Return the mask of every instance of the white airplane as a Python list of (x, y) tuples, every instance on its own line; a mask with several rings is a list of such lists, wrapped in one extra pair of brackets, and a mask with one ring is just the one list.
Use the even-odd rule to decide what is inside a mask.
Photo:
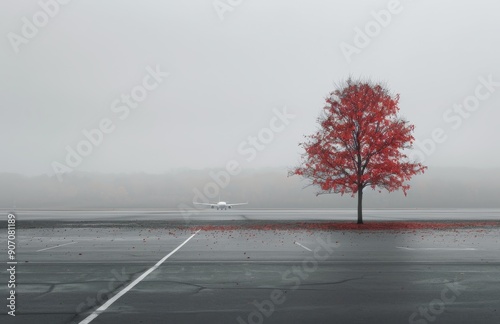
[(230, 204), (226, 202), (220, 201), (217, 203), (201, 203), (193, 202), (193, 204), (199, 205), (203, 205), (210, 206), (210, 208), (214, 209), (215, 207), (218, 211), (219, 209), (223, 210), (230, 209), (233, 207), (231, 206), (245, 205), (249, 203), (236, 203)]

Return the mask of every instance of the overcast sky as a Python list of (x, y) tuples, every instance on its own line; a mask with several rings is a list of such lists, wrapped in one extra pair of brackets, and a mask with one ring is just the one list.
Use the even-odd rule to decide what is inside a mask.
[[(326, 95), (334, 89), (335, 84), (351, 75), (383, 81), (396, 93), (401, 94), (400, 113), (416, 126), (415, 137), (427, 145), (417, 153), (430, 166), (497, 167), (500, 163), (500, 64), (499, 1), (360, 1), (224, 0), (130, 1), (74, 0), (64, 5), (54, 1), (1, 1), (0, 6), (0, 31), (2, 35), (0, 58), (0, 91), (1, 148), (0, 171), (27, 174), (53, 174), (55, 164), (80, 171), (160, 173), (179, 168), (224, 167), (231, 159), (248, 168), (297, 165), (302, 136), (313, 132)], [(68, 149), (87, 153), (71, 165), (67, 161)], [(85, 130), (90, 131), (96, 144), (86, 143)], [(108, 133), (91, 132), (99, 127)]]

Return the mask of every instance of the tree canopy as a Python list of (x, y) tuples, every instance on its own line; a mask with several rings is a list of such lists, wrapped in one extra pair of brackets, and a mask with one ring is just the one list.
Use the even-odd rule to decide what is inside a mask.
[(420, 163), (410, 160), (404, 151), (412, 148), (414, 126), (398, 115), (399, 94), (393, 95), (383, 85), (369, 81), (355, 80), (349, 79), (327, 96), (323, 114), (317, 119), (321, 128), (315, 133), (306, 137), (306, 141), (298, 144), (304, 148), (301, 165), (290, 171), (290, 175), (299, 175), (311, 180), (311, 184), (320, 188), (317, 194), (334, 193), (358, 195), (358, 223), (362, 224), (362, 194), (365, 187), (386, 189), (391, 192), (402, 188), (405, 195), (410, 186), (407, 182), (414, 175), (425, 172), (426, 167)]

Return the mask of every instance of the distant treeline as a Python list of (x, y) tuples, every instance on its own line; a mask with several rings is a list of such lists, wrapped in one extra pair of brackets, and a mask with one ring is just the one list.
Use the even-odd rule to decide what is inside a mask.
[[(66, 175), (62, 183), (55, 177), (46, 175), (29, 177), (16, 174), (0, 173), (0, 203), (3, 208), (80, 208), (177, 208), (181, 206), (190, 206), (193, 199), (201, 201), (212, 196), (211, 202), (219, 200), (217, 189), (220, 189), (221, 200), (231, 202), (250, 202), (249, 208), (355, 208), (357, 201), (348, 195), (342, 196), (333, 194), (316, 196), (314, 187), (303, 188), (309, 183), (296, 176), (288, 178), (286, 168), (274, 168), (270, 169), (245, 170), (235, 176), (227, 177), (214, 177), (222, 170), (180, 170), (164, 174), (149, 174), (143, 173), (125, 174), (74, 173)], [(500, 169), (436, 168), (430, 168), (425, 174), (413, 178), (407, 198), (401, 191), (390, 193), (374, 191), (369, 188), (365, 189), (364, 208), (500, 208)]]

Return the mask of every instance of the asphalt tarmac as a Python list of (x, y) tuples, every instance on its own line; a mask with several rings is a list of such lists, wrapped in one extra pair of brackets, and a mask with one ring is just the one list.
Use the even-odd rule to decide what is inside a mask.
[[(245, 209), (236, 207), (228, 210), (202, 209), (187, 208), (183, 209), (149, 209), (133, 210), (129, 209), (107, 210), (22, 210), (17, 212), (23, 221), (42, 220), (63, 222), (68, 221), (74, 222), (79, 221), (160, 221), (189, 223), (210, 222), (245, 221), (320, 221), (343, 220), (356, 220), (356, 209)], [(364, 220), (369, 221), (423, 220), (429, 221), (442, 220), (500, 220), (500, 209), (363, 209)], [(12, 210), (4, 210), (4, 214)]]
[[(241, 323), (500, 323), (500, 231), (499, 227), (441, 230), (373, 231), (253, 230), (244, 228), (222, 231), (173, 226), (185, 222), (183, 217), (159, 223), (160, 212), (66, 212), (50, 217), (51, 211), (37, 212), (17, 212), (18, 220), (16, 231), (15, 317), (7, 315), (9, 271), (0, 273), (0, 291), (5, 304), (0, 316), (2, 323)], [(221, 215), (236, 217), (243, 215), (248, 218), (237, 223), (280, 217), (288, 221), (324, 217), (295, 211), (286, 219), (286, 211), (253, 211), (233, 210)], [(1, 255), (7, 256), (7, 246), (5, 242), (0, 248)], [(213, 218), (224, 217), (212, 211), (205, 211)], [(482, 211), (487, 220), (496, 211)], [(7, 229), (1, 228), (1, 237), (7, 237)], [(102, 219), (110, 213), (112, 219)]]

